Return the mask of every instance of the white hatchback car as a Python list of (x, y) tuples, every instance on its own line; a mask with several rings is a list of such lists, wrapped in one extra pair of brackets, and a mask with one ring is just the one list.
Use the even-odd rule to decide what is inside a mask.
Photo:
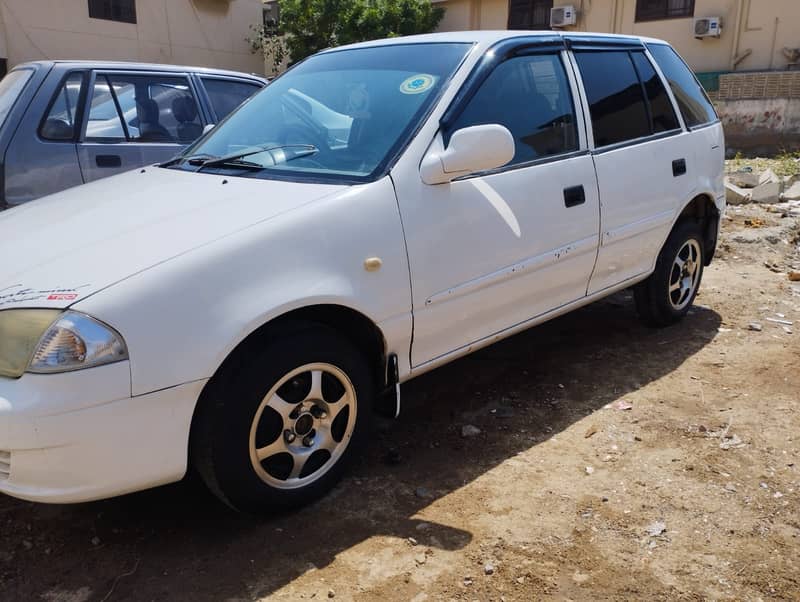
[(714, 251), (724, 205), (722, 126), (700, 85), (673, 49), (664, 42), (633, 37), (504, 31), (449, 33), (385, 40), (326, 50), (293, 67), (175, 160), (79, 187), (0, 214), (0, 305), (0, 492), (45, 502), (74, 502), (117, 495), (182, 479), (191, 462), (218, 496), (237, 509), (252, 512), (297, 506), (323, 493), (336, 482), (368, 428), (374, 399), (389, 391), (392, 411), (399, 410), (399, 383), (504, 337), (631, 286), (640, 313), (652, 326), (672, 324), (687, 312)]

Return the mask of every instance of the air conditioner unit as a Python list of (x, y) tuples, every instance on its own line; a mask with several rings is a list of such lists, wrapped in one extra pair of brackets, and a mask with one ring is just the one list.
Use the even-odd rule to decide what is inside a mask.
[(553, 27), (575, 26), (577, 19), (577, 12), (573, 6), (562, 6), (560, 7), (551, 8), (550, 21), (550, 26)]
[(707, 37), (720, 37), (722, 30), (722, 21), (720, 17), (706, 17), (704, 18), (698, 18), (694, 19), (694, 34), (697, 39), (701, 39)]

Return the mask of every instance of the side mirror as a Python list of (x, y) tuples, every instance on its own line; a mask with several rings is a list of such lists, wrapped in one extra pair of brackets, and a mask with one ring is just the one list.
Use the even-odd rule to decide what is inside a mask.
[(420, 171), (423, 182), (427, 184), (439, 184), (449, 182), (456, 178), (478, 172), (500, 167), (511, 161), (515, 153), (515, 143), (513, 137), (507, 128), (498, 124), (487, 124), (463, 128), (454, 132), (446, 149), (442, 148), (441, 137), (437, 139), (421, 162)]
[(204, 135), (206, 134), (214, 128), (216, 124), (210, 123), (206, 125), (205, 125), (202, 131), (203, 136)]

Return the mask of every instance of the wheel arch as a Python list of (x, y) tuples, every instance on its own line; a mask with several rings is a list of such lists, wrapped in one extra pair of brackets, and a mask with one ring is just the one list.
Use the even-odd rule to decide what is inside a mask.
[[(206, 384), (200, 396), (198, 407), (202, 403), (205, 393), (224, 377), (228, 371), (235, 369), (238, 359), (264, 343), (265, 339), (290, 333), (302, 325), (317, 325), (332, 329), (347, 339), (357, 348), (363, 352), (370, 366), (377, 390), (381, 390), (386, 383), (386, 340), (382, 331), (375, 322), (358, 310), (336, 303), (318, 303), (291, 309), (271, 318), (248, 334), (229, 351)], [(194, 414), (193, 423), (198, 411), (196, 407)]]
[(685, 221), (693, 221), (700, 224), (704, 239), (704, 263), (707, 267), (711, 262), (715, 254), (721, 216), (712, 196), (702, 192), (690, 200), (682, 209), (674, 223), (670, 233), (681, 223)]

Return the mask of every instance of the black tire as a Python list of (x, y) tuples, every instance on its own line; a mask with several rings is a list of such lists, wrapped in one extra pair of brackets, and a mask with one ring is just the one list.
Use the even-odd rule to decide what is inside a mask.
[[(260, 339), (264, 344), (248, 344), (233, 357), (209, 383), (201, 396), (193, 424), (190, 451), (195, 468), (211, 491), (235, 510), (250, 514), (262, 514), (298, 508), (324, 495), (339, 481), (348, 463), (356, 454), (368, 431), (375, 388), (367, 360), (352, 343), (327, 326), (298, 322)], [(288, 374), (299, 367), (317, 363), (329, 364), (342, 372), (349, 380), (355, 393), (355, 425), (339, 457), (323, 463), (326, 471), (309, 484), (291, 490), (270, 485), (257, 472), (251, 457), (251, 428), (265, 396)], [(284, 433), (283, 426), (278, 422), (279, 432)], [(296, 387), (297, 376), (291, 384)]]
[[(702, 279), (705, 252), (701, 227), (695, 221), (684, 221), (678, 223), (670, 234), (659, 255), (653, 273), (645, 280), (634, 287), (634, 296), (638, 314), (646, 325), (654, 327), (664, 327), (675, 323), (684, 317), (691, 307), (699, 289)], [(674, 269), (678, 269), (674, 264), (677, 254), (691, 242), (699, 249), (699, 257), (696, 263), (696, 283), (688, 298), (682, 298), (678, 308), (672, 301), (670, 295), (674, 298), (679, 292), (670, 292), (670, 280), (675, 278)]]

